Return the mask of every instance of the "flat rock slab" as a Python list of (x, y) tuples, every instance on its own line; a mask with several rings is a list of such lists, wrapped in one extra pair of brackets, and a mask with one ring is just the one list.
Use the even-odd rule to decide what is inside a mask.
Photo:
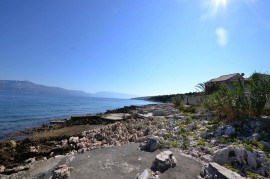
[[(96, 179), (122, 179), (120, 178), (129, 179), (133, 179), (142, 172), (146, 169), (151, 167), (154, 160), (157, 154), (158, 154), (163, 150), (157, 150), (154, 152), (146, 152), (138, 150), (139, 144), (137, 143), (130, 143), (122, 146), (99, 149), (86, 152), (82, 154), (78, 154), (69, 156), (60, 156), (56, 158), (52, 158), (44, 162), (37, 162), (28, 170), (20, 172), (11, 176), (6, 176), (0, 175), (0, 178), (6, 179), (10, 177), (17, 178), (32, 178), (45, 179), (49, 178), (52, 173), (53, 169), (61, 165), (65, 165), (75, 168), (71, 172), (70, 179), (87, 179), (91, 178)], [(168, 169), (168, 170), (161, 174), (161, 179), (195, 179), (199, 175), (201, 168), (201, 164), (198, 162), (181, 154), (180, 152), (173, 149), (170, 149), (173, 153), (177, 161), (176, 167)]]
[(123, 113), (115, 113), (113, 114), (107, 114), (102, 116), (101, 118), (106, 120), (117, 121), (123, 120), (125, 114)]
[[(71, 173), (70, 179), (75, 179), (79, 178), (81, 179), (92, 178), (107, 179), (117, 178), (134, 179), (136, 175), (143, 172), (146, 168), (150, 168), (154, 159), (159, 152), (160, 154), (160, 150), (153, 152), (143, 152), (138, 150), (139, 144), (134, 143), (130, 143), (119, 147), (113, 147), (90, 151), (83, 154), (78, 155), (70, 162), (69, 166), (74, 167), (74, 169)], [(180, 154), (179, 152), (172, 150), (178, 162), (176, 167), (168, 170), (161, 175), (161, 179), (168, 179), (172, 178), (191, 179), (197, 178), (200, 172), (201, 168), (201, 164), (194, 160), (186, 157)]]

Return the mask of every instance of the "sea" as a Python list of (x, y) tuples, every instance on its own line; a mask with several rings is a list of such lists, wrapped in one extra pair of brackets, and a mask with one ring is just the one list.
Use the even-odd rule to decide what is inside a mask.
[(124, 99), (102, 98), (91, 97), (85, 96), (72, 96), (50, 95), (33, 94), (23, 93), (0, 93), (0, 139), (5, 138), (7, 134), (15, 132), (21, 130), (27, 129), (39, 126), (47, 123), (52, 120), (55, 120), (68, 118), (71, 116), (93, 114), (102, 113), (112, 109), (120, 108), (126, 106), (134, 105), (138, 106), (150, 104), (154, 104), (154, 102), (146, 101), (142, 100)]

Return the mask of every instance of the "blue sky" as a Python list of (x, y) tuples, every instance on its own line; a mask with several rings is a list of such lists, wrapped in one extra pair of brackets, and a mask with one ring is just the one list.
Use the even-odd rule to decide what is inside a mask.
[(196, 91), (195, 86), (199, 83), (224, 74), (243, 72), (248, 76), (255, 71), (268, 72), (270, 65), (270, 1), (266, 0), (134, 0), (48, 0), (44, 1), (28, 0), (0, 0), (0, 79), (26, 80), (41, 84), (66, 88), (83, 90), (87, 92), (108, 91), (121, 92), (139, 95), (152, 95), (178, 93)]

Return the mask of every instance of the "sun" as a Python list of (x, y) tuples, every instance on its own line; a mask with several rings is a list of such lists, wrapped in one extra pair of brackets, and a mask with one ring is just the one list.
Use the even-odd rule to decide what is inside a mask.
[(222, 8), (226, 8), (228, 3), (228, 0), (212, 0), (212, 5), (217, 9)]

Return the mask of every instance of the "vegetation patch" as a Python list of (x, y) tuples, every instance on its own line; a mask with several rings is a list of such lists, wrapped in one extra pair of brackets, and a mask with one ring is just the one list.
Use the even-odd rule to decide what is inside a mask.
[(270, 75), (266, 74), (258, 73), (254, 72), (247, 82), (239, 79), (235, 82), (231, 84), (224, 85), (220, 85), (217, 91), (205, 97), (202, 103), (206, 109), (212, 111), (216, 111), (219, 116), (230, 120), (239, 119), (246, 117), (253, 116), (260, 117), (263, 113), (269, 99), (268, 98), (270, 94)]

